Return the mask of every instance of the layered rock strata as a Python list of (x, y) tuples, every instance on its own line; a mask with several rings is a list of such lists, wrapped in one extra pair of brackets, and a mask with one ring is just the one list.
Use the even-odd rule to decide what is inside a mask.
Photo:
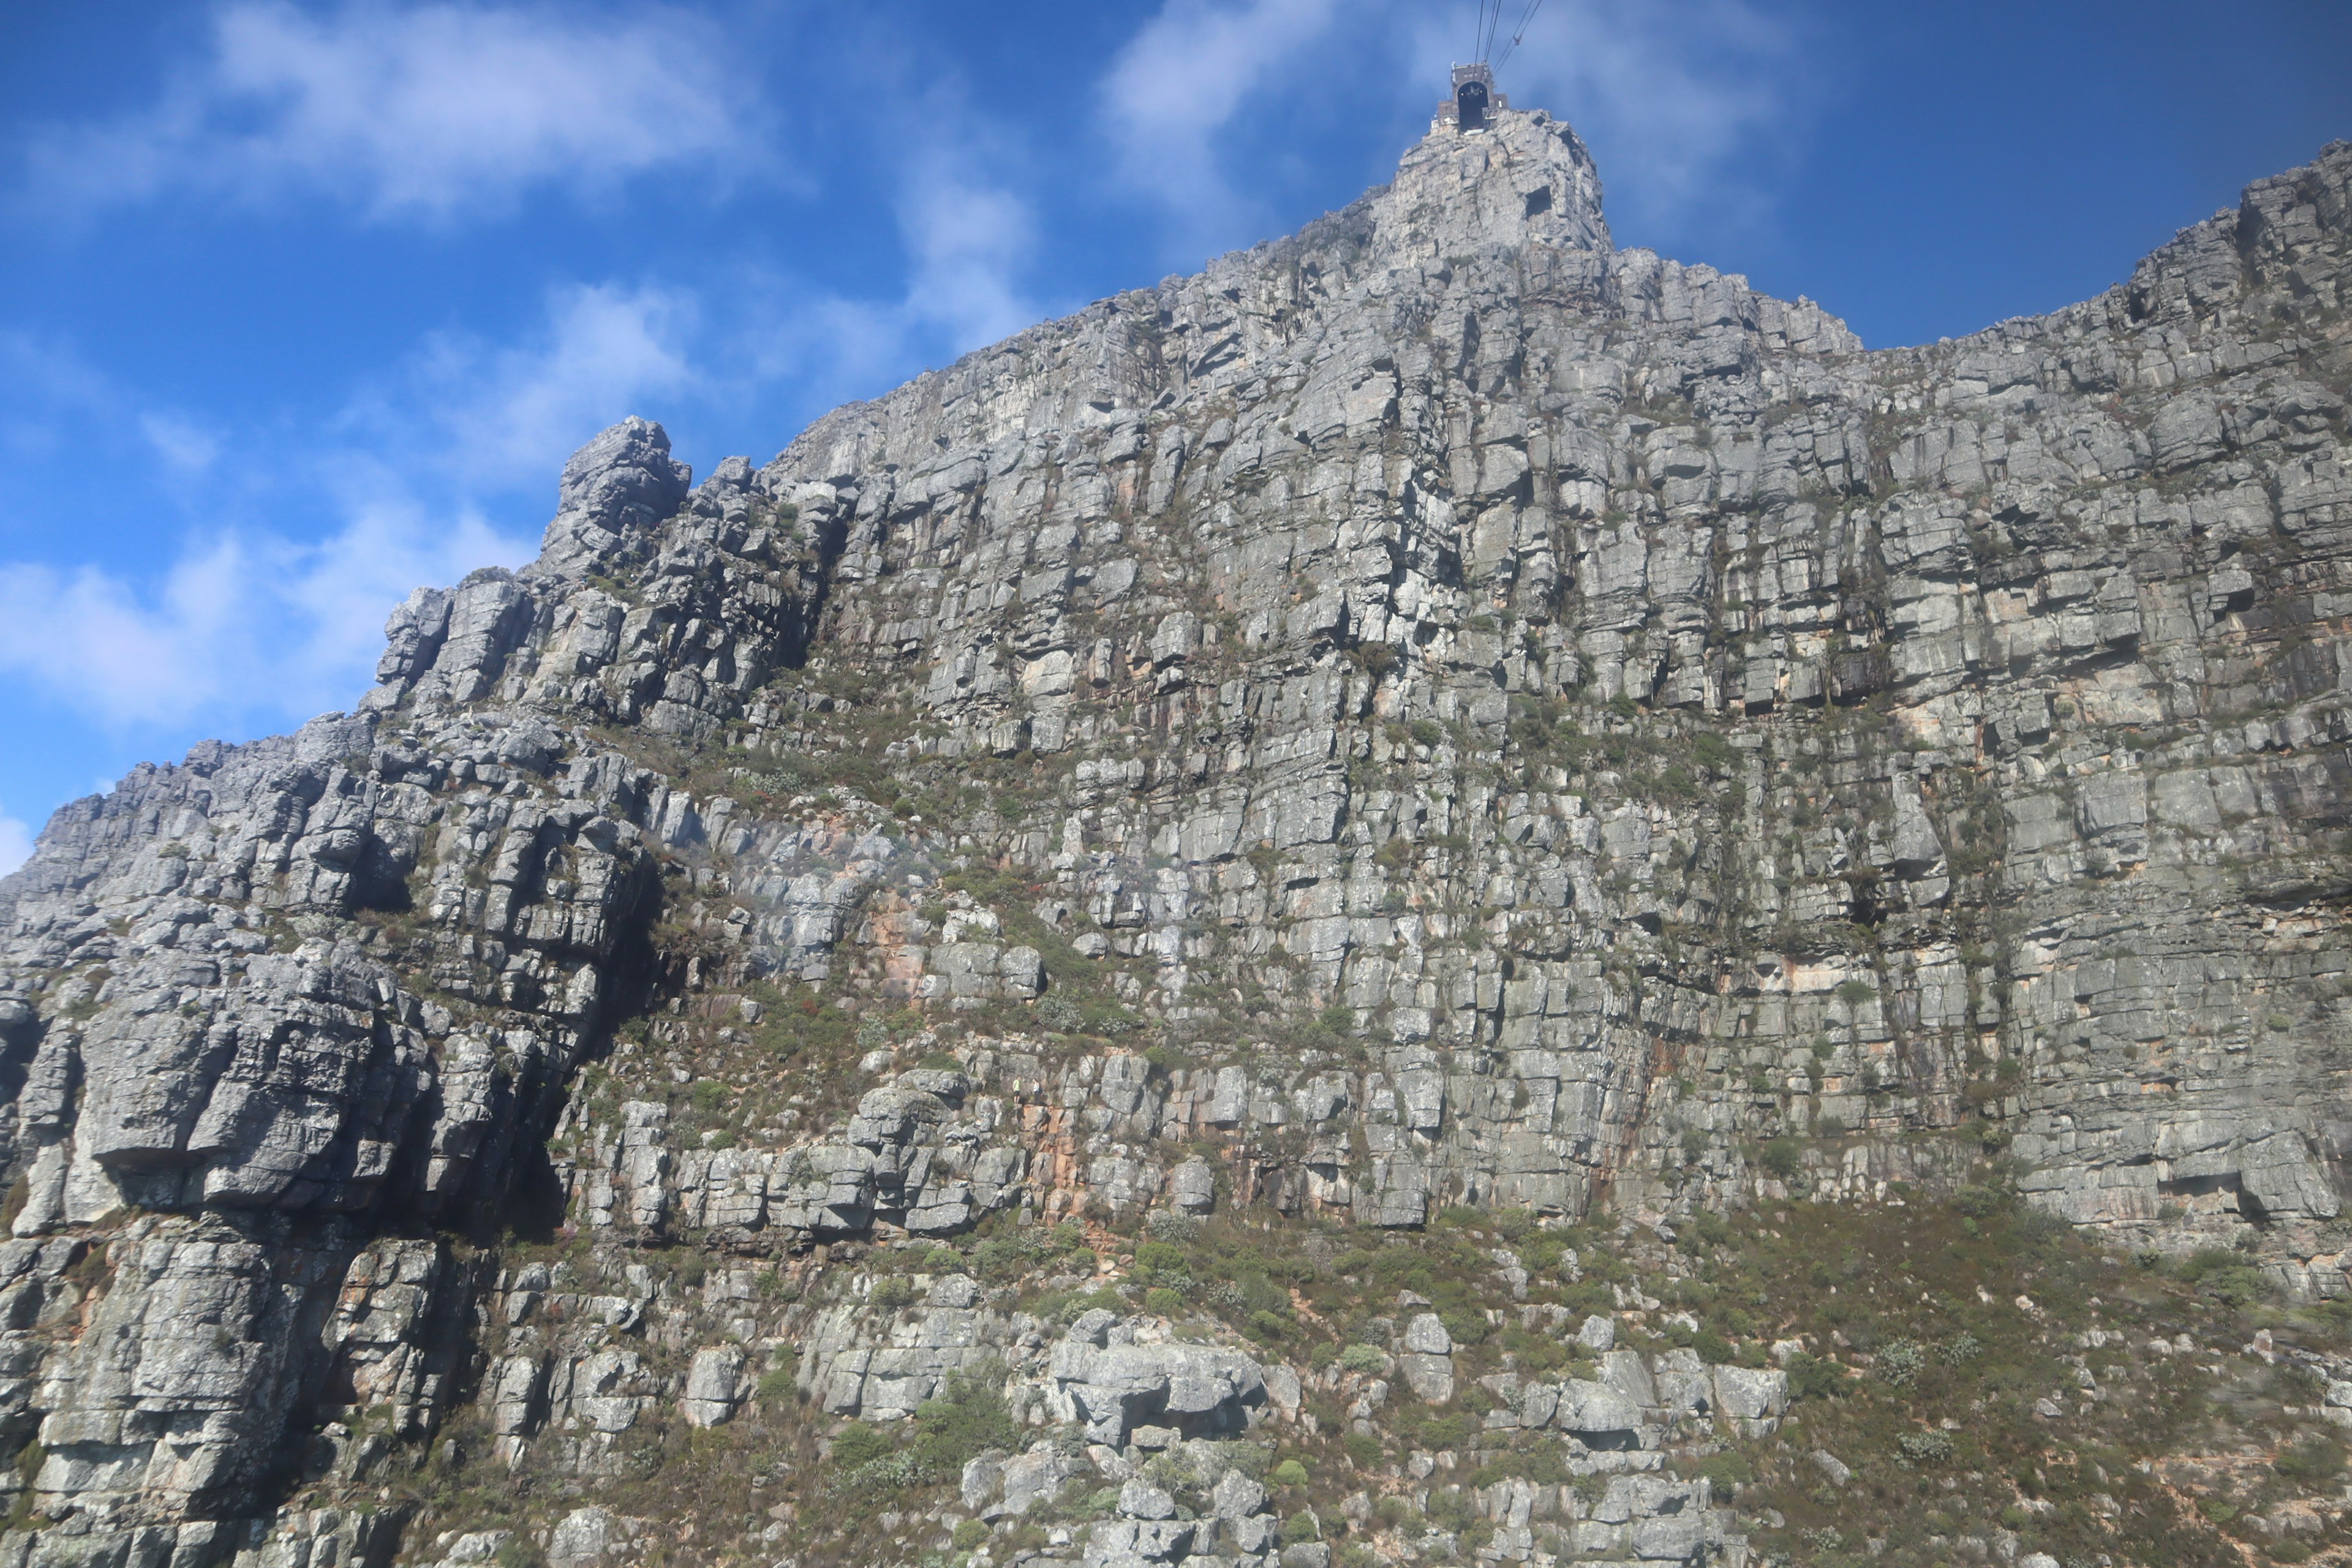
[[(1141, 1426), (1208, 1446), (1279, 1415), (1275, 1373), (1232, 1345), (1152, 1352), (941, 1300), (911, 1328), (855, 1300), (791, 1318), (725, 1306), (750, 1274), (690, 1307), (634, 1257), (674, 1246), (820, 1272), (839, 1244), (1160, 1210), (1413, 1228), (1446, 1204), (1663, 1218), (1797, 1191), (1874, 1199), (2003, 1150), (2032, 1198), (2071, 1220), (2160, 1248), (2248, 1238), (2285, 1289), (2346, 1294), (2348, 702), (2345, 275), (2352, 147), (2256, 186), (2094, 301), (1932, 347), (1868, 353), (1822, 309), (1612, 243), (1582, 143), (1545, 114), (1501, 111), (1483, 132), (1433, 132), (1384, 189), (1287, 238), (1045, 325), (817, 423), (763, 468), (731, 458), (697, 486), (647, 421), (607, 430), (568, 464), (540, 561), (409, 598), (366, 699), (289, 737), (197, 751), (61, 811), (0, 895), (0, 1155), (11, 1170), (0, 1429), (24, 1454), (7, 1563), (380, 1563), (401, 1547), (401, 1516), (354, 1504), (458, 1410), (506, 1455), (593, 1478), (639, 1424), (725, 1425), (766, 1341), (804, 1338), (803, 1386), (830, 1412), (897, 1417), (983, 1352), (1033, 1379), (1038, 1423), (1114, 1451)], [(1698, 1366), (1612, 1365), (1598, 1394), (1530, 1386), (1513, 1417), (1597, 1455), (1655, 1453), (1675, 1409), (1769, 1420), (1775, 1395)], [(1572, 1532), (1588, 1555), (1668, 1559), (1733, 1548), (1703, 1489), (1666, 1507), (1628, 1479)], [(618, 1289), (583, 1292), (497, 1251), (517, 1233), (577, 1236)], [(1139, 1492), (1125, 1552), (1168, 1561), (1192, 1551)], [(541, 1549), (592, 1561), (630, 1527), (579, 1513)], [(1197, 1556), (1268, 1552), (1255, 1504), (1202, 1535)], [(1445, 1399), (1444, 1352), (1398, 1343), (1400, 1379)], [(415, 1561), (487, 1561), (502, 1543), (480, 1533), (407, 1545)]]

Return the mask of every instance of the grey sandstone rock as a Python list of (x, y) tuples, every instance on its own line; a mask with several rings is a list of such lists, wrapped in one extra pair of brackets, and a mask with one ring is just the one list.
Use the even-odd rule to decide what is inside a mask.
[[(1428, 1226), (1455, 1203), (1571, 1222), (1805, 1197), (1861, 1203), (1964, 1180), (1963, 1124), (1981, 1116), (2037, 1205), (2136, 1247), (2247, 1245), (2290, 1294), (2344, 1297), (2345, 1091), (2352, 497), (2344, 429), (2352, 146), (2255, 186), (2095, 300), (1937, 345), (1869, 351), (1823, 310), (1613, 242), (1588, 150), (1548, 114), (1501, 110), (1485, 132), (1433, 128), (1383, 188), (1290, 237), (1084, 309), (818, 420), (765, 466), (730, 458), (698, 486), (646, 419), (602, 432), (567, 463), (540, 561), (412, 595), (392, 616), (374, 689), (291, 735), (197, 748), (59, 811), (0, 894), (0, 1162), (22, 1194), (0, 1262), (10, 1324), (0, 1429), (40, 1444), (16, 1563), (309, 1568), (495, 1560), (508, 1539), (362, 1510), (469, 1399), (488, 1464), (589, 1489), (793, 1376), (818, 1414), (893, 1425), (983, 1374), (1034, 1442), (964, 1474), (971, 1510), (1031, 1513), (1080, 1473), (1085, 1442), (1138, 1507), (1097, 1523), (1089, 1561), (1254, 1560), (1274, 1539), (1259, 1483), (1221, 1470), (1209, 1521), (1161, 1513), (1152, 1470), (1315, 1415), (1337, 1385), (1187, 1334), (1195, 1311), (1034, 1317), (987, 1259), (1060, 1270), (1056, 1301), (1107, 1285), (1108, 1237), (1226, 1211), (1290, 1237)], [(1711, 1498), (1654, 1469), (1677, 1432), (1760, 1437), (1787, 1413), (1787, 1376), (1627, 1349), (1601, 1315), (1575, 1330), (1599, 1375), (1497, 1383), (1487, 1426), (1550, 1436), (1610, 1488), (1570, 1543), (1608, 1562), (1735, 1559)], [(1453, 1339), (1433, 1313), (1407, 1311), (1395, 1379), (1432, 1404), (1456, 1396)], [(628, 1559), (641, 1527), (590, 1506), (547, 1528), (551, 1563)], [(1784, 1179), (1748, 1152), (1831, 1114), (1850, 1137)], [(1492, 1488), (1493, 1552), (1532, 1560), (1534, 1493)], [(1542, 1280), (1507, 1252), (1492, 1266), (1538, 1311)], [(927, 1251), (980, 1230), (971, 1259)]]
[(1409, 1320), (1404, 1330), (1402, 1342), (1405, 1351), (1443, 1356), (1450, 1353), (1454, 1348), (1453, 1340), (1438, 1315), (1433, 1312), (1422, 1312)]
[(688, 1373), (681, 1408), (688, 1424), (698, 1426), (713, 1426), (723, 1424), (733, 1415), (738, 1398), (738, 1384), (745, 1359), (741, 1350), (729, 1346), (706, 1348), (696, 1352)]

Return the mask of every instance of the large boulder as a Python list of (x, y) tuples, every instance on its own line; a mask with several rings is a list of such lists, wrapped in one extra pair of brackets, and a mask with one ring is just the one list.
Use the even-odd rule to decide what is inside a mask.
[(637, 553), (660, 522), (675, 514), (685, 504), (691, 483), (691, 468), (671, 458), (669, 439), (661, 425), (633, 416), (605, 429), (576, 451), (564, 467), (560, 483), (558, 512), (547, 528), (535, 574), (572, 578), (595, 570), (616, 556)]

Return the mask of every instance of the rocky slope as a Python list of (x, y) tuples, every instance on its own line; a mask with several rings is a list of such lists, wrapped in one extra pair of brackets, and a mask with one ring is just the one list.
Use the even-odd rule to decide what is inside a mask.
[[(817, 423), (763, 468), (731, 458), (696, 486), (656, 424), (626, 420), (574, 456), (539, 562), (410, 597), (367, 698), (286, 738), (198, 750), (60, 812), (0, 896), (0, 1152), (8, 1167), (0, 1441), (20, 1451), (5, 1563), (315, 1565), (499, 1559), (1232, 1561), (1404, 1555), (1743, 1561), (1751, 1525), (1683, 1460), (1772, 1434), (1790, 1396), (1767, 1324), (1683, 1343), (1622, 1260), (1707, 1215), (1797, 1200), (1875, 1205), (1993, 1180), (2110, 1244), (2171, 1255), (2242, 1245), (2283, 1301), (2347, 1297), (2347, 1227), (2352, 483), (2345, 476), (2349, 146), (2253, 188), (2095, 301), (1933, 347), (1869, 352), (1822, 309), (1611, 243), (1587, 151), (1545, 114), (1504, 111), (1486, 132), (1433, 131), (1384, 188), (1294, 237), (1046, 325)], [(1437, 1473), (1476, 1432), (1549, 1457), (1466, 1488)], [(1351, 1512), (1331, 1518), (1303, 1463), (1346, 1434)]]

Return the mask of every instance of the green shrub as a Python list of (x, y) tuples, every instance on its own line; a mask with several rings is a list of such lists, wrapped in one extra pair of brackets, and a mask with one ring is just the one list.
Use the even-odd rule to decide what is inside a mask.
[(1274, 1468), (1266, 1479), (1276, 1487), (1305, 1486), (1308, 1480), (1308, 1474), (1302, 1463), (1296, 1458), (1284, 1460)]
[(1756, 1479), (1754, 1468), (1745, 1456), (1735, 1450), (1727, 1450), (1708, 1457), (1699, 1467), (1698, 1473), (1719, 1490), (1727, 1490), (1748, 1484)]
[(2306, 1484), (2317, 1484), (2330, 1481), (2345, 1469), (2346, 1451), (2343, 1444), (2336, 1438), (2324, 1435), (2315, 1435), (2280, 1452), (2273, 1462), (2273, 1469), (2284, 1479)]
[(1730, 1225), (1723, 1216), (1711, 1211), (1699, 1210), (1678, 1224), (1675, 1243), (1685, 1252), (1697, 1253), (1709, 1248), (1720, 1248), (1729, 1245), (1733, 1238)]
[(2221, 1248), (2201, 1248), (2193, 1253), (2178, 1267), (2180, 1278), (2195, 1286), (2200, 1293), (2232, 1308), (2250, 1306), (2261, 1297), (2264, 1286), (2259, 1270), (2239, 1253)]
[(1423, 1446), (1433, 1451), (1457, 1449), (1466, 1444), (1476, 1428), (1476, 1424), (1466, 1414), (1455, 1413), (1432, 1418), (1423, 1424), (1420, 1434)]
[(1483, 1314), (1470, 1311), (1456, 1311), (1441, 1314), (1441, 1319), (1449, 1335), (1457, 1346), (1474, 1346), (1484, 1342), (1492, 1328)]
[(979, 1374), (956, 1373), (949, 1377), (939, 1394), (918, 1407), (913, 1417), (915, 1456), (929, 1471), (951, 1475), (985, 1449), (1017, 1447), (1023, 1434), (1000, 1393)]
[(965, 1519), (954, 1527), (952, 1540), (955, 1550), (961, 1552), (974, 1551), (988, 1539), (990, 1532), (989, 1526), (977, 1519)]
[(1074, 1504), (1066, 1505), (1062, 1511), (1066, 1518), (1074, 1521), (1087, 1521), (1103, 1518), (1117, 1510), (1120, 1491), (1120, 1487), (1111, 1486), (1099, 1489), (1087, 1494)]
[(1183, 1300), (1176, 1291), (1163, 1287), (1156, 1287), (1147, 1290), (1143, 1304), (1147, 1311), (1159, 1316), (1171, 1318), (1181, 1315), (1184, 1309)]
[(1321, 1540), (1319, 1522), (1312, 1512), (1303, 1511), (1290, 1516), (1284, 1521), (1280, 1531), (1280, 1538), (1284, 1545), (1288, 1546)]
[(1834, 1361), (1801, 1352), (1791, 1357), (1787, 1367), (1790, 1394), (1793, 1399), (1838, 1397), (1844, 1393), (1847, 1381), (1844, 1369)]
[(1769, 1173), (1782, 1180), (1792, 1178), (1798, 1173), (1801, 1164), (1801, 1151), (1795, 1140), (1786, 1137), (1779, 1137), (1767, 1142), (1759, 1151), (1759, 1162)]
[(888, 1434), (877, 1426), (863, 1421), (853, 1420), (835, 1437), (828, 1458), (831, 1463), (844, 1470), (855, 1470), (893, 1453), (896, 1446)]
[(1171, 1242), (1160, 1241), (1144, 1241), (1136, 1247), (1135, 1268), (1139, 1277), (1148, 1281), (1158, 1278), (1171, 1277), (1190, 1278), (1189, 1258), (1181, 1247)]
[(1949, 1436), (1940, 1430), (1905, 1431), (1898, 1438), (1898, 1449), (1904, 1458), (1914, 1463), (1937, 1463), (1948, 1460), (1953, 1456), (1954, 1445)]
[(1916, 1341), (1903, 1337), (1888, 1342), (1876, 1353), (1875, 1369), (1882, 1380), (1897, 1388), (1907, 1388), (1915, 1384), (1927, 1362), (1927, 1352)]
[(1867, 983), (1859, 979), (1853, 979), (1841, 984), (1836, 989), (1835, 994), (1840, 1001), (1850, 1007), (1857, 1006), (1876, 994), (1875, 989)]
[(1339, 1355), (1338, 1365), (1344, 1371), (1358, 1373), (1377, 1373), (1386, 1366), (1386, 1358), (1383, 1352), (1372, 1345), (1362, 1343), (1352, 1343), (1346, 1347)]
[(1244, 1327), (1244, 1333), (1262, 1343), (1270, 1344), (1277, 1343), (1288, 1337), (1292, 1326), (1287, 1320), (1276, 1312), (1263, 1310), (1251, 1312)]
[(2004, 1194), (1994, 1188), (1977, 1184), (1964, 1184), (1954, 1192), (1951, 1200), (1952, 1207), (1963, 1216), (1979, 1219), (1990, 1217), (2007, 1206), (2008, 1201)]
[(1381, 1447), (1376, 1438), (1366, 1433), (1350, 1432), (1343, 1438), (1342, 1447), (1351, 1464), (1359, 1469), (1370, 1470), (1379, 1467), (1382, 1458)]

